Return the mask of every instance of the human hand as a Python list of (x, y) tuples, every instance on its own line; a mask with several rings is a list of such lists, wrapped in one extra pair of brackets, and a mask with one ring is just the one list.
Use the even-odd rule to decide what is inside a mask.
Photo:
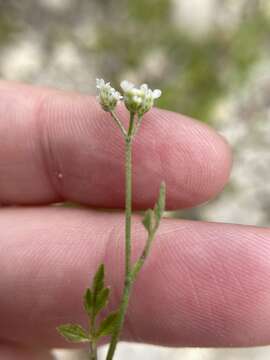
[[(108, 285), (112, 285), (112, 310), (118, 304), (121, 292), (123, 269), (124, 222), (122, 212), (107, 212), (106, 208), (124, 208), (124, 194), (123, 141), (109, 115), (102, 111), (94, 98), (5, 82), (0, 82), (0, 204), (5, 205), (21, 205), (16, 207), (2, 206), (0, 220), (1, 237), (0, 248), (0, 340), (0, 359), (49, 359), (49, 353), (42, 349), (68, 346), (56, 331), (56, 326), (63, 323), (86, 321), (81, 302), (82, 295), (101, 261), (106, 263)], [(134, 287), (123, 339), (173, 346), (243, 346), (267, 344), (270, 340), (270, 315), (269, 311), (270, 261), (267, 256), (270, 249), (270, 231), (264, 228), (173, 219), (163, 219), (151, 253)], [(161, 180), (165, 180), (167, 187), (167, 209), (171, 210), (199, 204), (208, 200), (221, 191), (228, 178), (231, 165), (231, 155), (227, 143), (211, 129), (201, 123), (170, 112), (155, 109), (145, 116), (141, 133), (134, 143), (133, 203), (134, 209), (144, 209), (153, 205)], [(133, 216), (134, 252), (139, 254), (145, 240), (145, 231), (140, 222), (140, 216)], [(50, 205), (67, 200), (93, 207), (67, 208)]]

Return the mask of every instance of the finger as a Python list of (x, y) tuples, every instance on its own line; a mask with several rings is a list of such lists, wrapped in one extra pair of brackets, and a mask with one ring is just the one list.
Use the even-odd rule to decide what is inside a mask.
[[(147, 262), (139, 276), (133, 292), (127, 318), (124, 339), (174, 346), (244, 346), (269, 344), (270, 340), (270, 230), (254, 227), (164, 219)], [(82, 306), (82, 296), (99, 264), (105, 262), (107, 284), (112, 287), (111, 309), (116, 309), (119, 303), (123, 278), (123, 218), (120, 213), (108, 214), (80, 209), (52, 208), (2, 209), (0, 220), (1, 235), (0, 248), (0, 315), (1, 321), (0, 338), (37, 346), (60, 347), (69, 345), (56, 333), (55, 326), (65, 323), (87, 323)], [(134, 250), (135, 258), (139, 254), (145, 241), (145, 232), (137, 217), (133, 224)]]
[[(108, 114), (101, 110), (94, 97), (89, 97), (57, 91), (1, 82), (0, 87), (0, 132), (1, 142), (0, 163), (0, 204), (41, 204), (65, 200), (69, 200), (100, 207), (124, 207), (124, 142), (119, 131)], [(168, 187), (167, 203), (169, 209), (191, 206), (205, 201), (214, 196), (222, 189), (228, 178), (231, 164), (231, 156), (227, 143), (216, 133), (206, 125), (178, 114), (156, 109), (146, 115), (139, 133), (134, 144), (134, 207), (141, 208), (152, 206), (156, 198), (160, 182), (164, 180)], [(127, 113), (120, 107), (119, 112), (127, 125)]]

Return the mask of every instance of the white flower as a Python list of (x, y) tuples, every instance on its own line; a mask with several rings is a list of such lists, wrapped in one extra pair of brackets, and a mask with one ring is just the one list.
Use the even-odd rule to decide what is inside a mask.
[(113, 88), (111, 86), (109, 82), (107, 83), (102, 79), (96, 79), (96, 86), (99, 92), (99, 94), (97, 98), (102, 107), (105, 111), (113, 111), (116, 106), (118, 101), (122, 99), (122, 97), (119, 92), (118, 92)]
[(150, 89), (147, 84), (141, 84), (140, 88), (136, 88), (134, 84), (126, 80), (123, 80), (120, 85), (124, 92), (124, 101), (126, 106), (129, 111), (136, 113), (141, 116), (152, 108), (154, 104), (154, 100), (161, 96), (161, 90), (157, 89), (153, 90)]
[(132, 83), (126, 80), (123, 80), (120, 85), (124, 92), (128, 92), (126, 91), (130, 90), (136, 86)]

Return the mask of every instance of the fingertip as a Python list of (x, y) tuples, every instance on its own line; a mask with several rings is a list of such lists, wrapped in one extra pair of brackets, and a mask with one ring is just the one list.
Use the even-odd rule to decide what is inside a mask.
[(144, 184), (144, 188), (149, 188), (150, 179), (146, 177), (147, 173), (151, 173), (151, 178), (155, 180), (150, 187), (157, 192), (161, 181), (165, 181), (167, 185), (167, 209), (172, 210), (190, 207), (203, 203), (214, 197), (223, 189), (229, 178), (232, 164), (232, 154), (228, 143), (225, 138), (209, 126), (199, 121), (180, 114), (165, 110), (154, 108), (146, 115), (142, 125), (144, 136), (137, 139), (137, 153), (134, 157), (135, 162), (139, 172), (144, 175), (140, 179), (140, 183), (146, 178), (148, 182)]

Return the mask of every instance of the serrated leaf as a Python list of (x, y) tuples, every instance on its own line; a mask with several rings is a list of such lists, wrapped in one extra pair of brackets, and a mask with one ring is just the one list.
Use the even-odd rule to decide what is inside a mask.
[(165, 184), (166, 183), (162, 182), (160, 187), (159, 196), (156, 204), (154, 208), (155, 218), (156, 216), (156, 221), (157, 225), (159, 224), (160, 220), (163, 215), (165, 209), (165, 205), (166, 189)]
[(80, 325), (74, 324), (65, 324), (57, 327), (58, 332), (67, 340), (71, 342), (88, 342), (89, 340), (89, 338), (86, 332)]
[(97, 332), (96, 333), (97, 338), (99, 338), (103, 336), (106, 336), (111, 335), (117, 322), (119, 313), (118, 314), (118, 311), (111, 313), (109, 316), (102, 321), (100, 326)]
[(87, 289), (84, 295), (84, 305), (85, 311), (89, 314), (87, 315), (91, 315), (93, 308), (93, 296), (90, 288), (87, 288)]
[(154, 213), (152, 209), (148, 209), (145, 213), (142, 222), (145, 228), (148, 232), (149, 233), (151, 233), (154, 227)]
[(94, 311), (95, 315), (99, 313), (98, 312), (106, 306), (108, 302), (110, 291), (111, 290), (107, 287), (108, 288), (103, 288), (99, 293), (97, 297)]
[(94, 277), (93, 282), (92, 288), (93, 296), (93, 302), (95, 303), (97, 297), (99, 293), (104, 287), (104, 264), (101, 264), (98, 269)]

